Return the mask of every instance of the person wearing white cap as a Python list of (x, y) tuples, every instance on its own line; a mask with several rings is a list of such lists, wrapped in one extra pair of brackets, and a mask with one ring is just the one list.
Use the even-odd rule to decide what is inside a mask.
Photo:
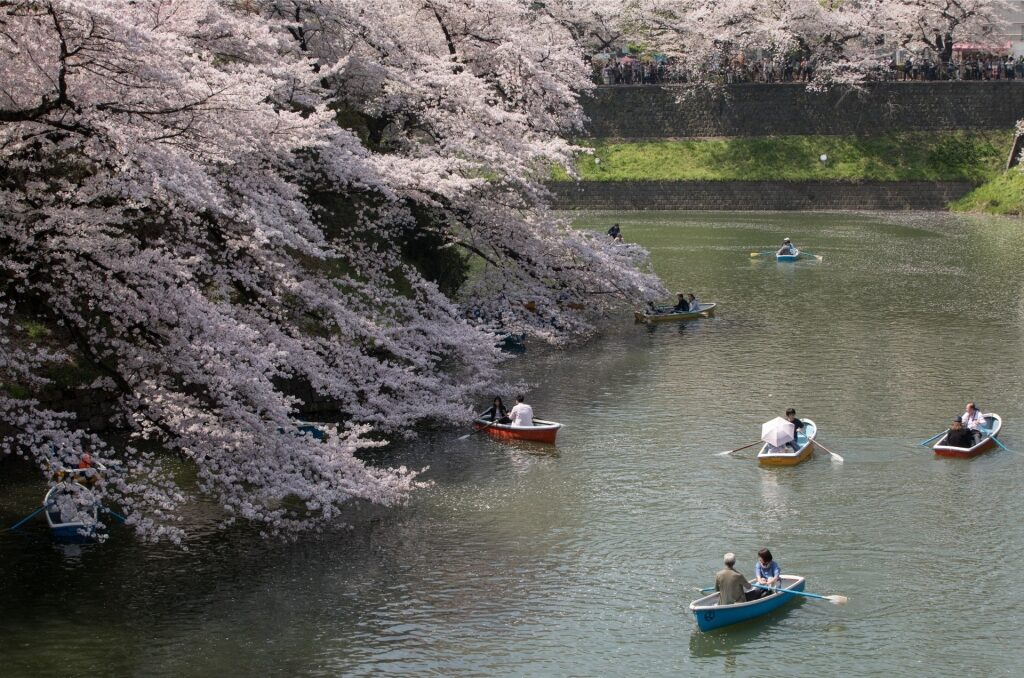
[(791, 255), (796, 253), (796, 250), (791, 241), (787, 236), (783, 241), (782, 247), (778, 250), (777, 254), (782, 255)]
[(745, 588), (747, 584), (747, 579), (734, 569), (736, 558), (735, 553), (725, 553), (724, 560), (725, 568), (718, 572), (715, 579), (715, 590), (719, 591), (719, 605), (727, 605), (746, 601)]

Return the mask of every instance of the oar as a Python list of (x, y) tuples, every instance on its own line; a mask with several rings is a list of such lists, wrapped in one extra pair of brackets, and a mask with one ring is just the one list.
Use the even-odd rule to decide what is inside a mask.
[(935, 436), (926, 440), (920, 442), (919, 444), (926, 447), (931, 443), (935, 441), (948, 433), (950, 429), (946, 429)]
[(844, 463), (844, 458), (840, 455), (832, 451), (828, 448), (822, 444), (816, 439), (813, 440), (815, 444), (820, 447), (831, 455), (833, 461), (840, 463)]
[(994, 436), (992, 436), (991, 439), (993, 441), (1000, 447), (1005, 451), (1013, 453), (1017, 452), (1008, 448), (1000, 441)]
[(823, 261), (823, 255), (819, 255), (809, 252), (802, 250), (801, 249), (800, 253), (806, 255), (811, 256), (815, 258), (819, 261)]
[(37, 515), (41, 512), (47, 509), (51, 504), (47, 504), (42, 506), (20, 520), (15, 524), (8, 528), (6, 528), (2, 531), (12, 531), (16, 529)]
[(735, 452), (743, 450), (758, 444), (763, 441), (758, 440), (744, 446), (731, 450), (715, 453), (715, 456), (726, 456)]
[(824, 600), (837, 605), (842, 605), (848, 603), (848, 597), (841, 595), (834, 595), (824, 596), (807, 592), (785, 589), (776, 588), (756, 583), (752, 583), (754, 587), (775, 592), (788, 593), (799, 595), (815, 599)]
[(482, 432), (486, 430), (499, 422), (497, 418), (485, 426), (484, 426), (460, 437), (456, 440), (460, 441), (465, 440), (474, 435)]

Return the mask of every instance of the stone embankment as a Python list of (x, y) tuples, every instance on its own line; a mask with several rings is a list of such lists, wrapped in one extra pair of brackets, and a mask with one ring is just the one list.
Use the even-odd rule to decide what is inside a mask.
[(613, 182), (586, 181), (582, 182), (554, 182), (549, 184), (554, 208), (564, 210), (584, 209), (603, 210), (706, 210), (771, 211), (884, 210), (888, 211), (944, 209), (948, 204), (963, 197), (974, 187), (970, 182), (871, 182), (701, 181), (661, 181)]
[[(754, 137), (784, 135), (870, 135), (914, 131), (1011, 129), (1024, 114), (1024, 82), (1006, 81), (876, 83), (857, 88), (840, 87), (817, 93), (798, 83), (732, 85), (712, 91), (685, 86), (600, 86), (584, 102), (590, 137), (631, 141), (670, 138), (729, 137)], [(606, 182), (550, 182), (555, 209), (722, 210), (942, 210), (974, 188), (970, 182), (844, 182), (656, 181)]]
[(635, 139), (793, 135), (866, 135), (904, 131), (1012, 129), (1024, 115), (1024, 81), (966, 81), (962, 82), (897, 82), (868, 84), (859, 89), (843, 87), (817, 93), (798, 83), (732, 85), (710, 92), (685, 86), (601, 86), (583, 104), (590, 121), (588, 134), (597, 138)]

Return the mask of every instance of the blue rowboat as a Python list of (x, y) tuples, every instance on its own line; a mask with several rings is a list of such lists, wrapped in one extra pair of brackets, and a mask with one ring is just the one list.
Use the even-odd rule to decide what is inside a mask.
[[(701, 631), (708, 631), (764, 616), (784, 605), (797, 596), (783, 591), (770, 594), (757, 600), (729, 605), (718, 605), (720, 593), (716, 592), (692, 602), (689, 606)], [(805, 577), (790, 575), (781, 575), (781, 588), (794, 591), (803, 591), (805, 586)]]
[(58, 541), (69, 543), (82, 543), (94, 540), (98, 537), (97, 527), (99, 503), (92, 491), (83, 483), (86, 479), (78, 474), (82, 471), (75, 469), (75, 475), (59, 482), (49, 489), (43, 501), (46, 520), (52, 535)]
[(797, 261), (800, 257), (800, 250), (795, 248), (793, 254), (782, 254), (776, 253), (777, 262), (793, 262)]

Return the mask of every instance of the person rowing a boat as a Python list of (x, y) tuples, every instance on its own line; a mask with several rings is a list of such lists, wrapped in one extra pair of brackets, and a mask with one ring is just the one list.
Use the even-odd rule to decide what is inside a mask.
[(524, 395), (518, 395), (516, 399), (517, 403), (512, 409), (510, 413), (513, 426), (517, 426), (526, 427), (533, 426), (533, 412), (532, 407), (524, 402)]
[(734, 569), (736, 557), (732, 552), (724, 554), (724, 562), (725, 568), (716, 573), (715, 584), (715, 590), (719, 592), (719, 605), (727, 605), (746, 602), (746, 593), (747, 579)]
[[(781, 569), (778, 563), (774, 559), (769, 549), (763, 548), (758, 553), (758, 560), (755, 566), (755, 575), (757, 583), (765, 586), (774, 587), (779, 587), (781, 576)], [(771, 594), (773, 592), (755, 587), (746, 593), (746, 600), (755, 600)]]
[(501, 398), (496, 395), (491, 407), (480, 415), (480, 419), (489, 419), (492, 423), (509, 424), (511, 420)]
[(975, 444), (974, 437), (974, 433), (963, 426), (962, 418), (958, 416), (954, 418), (945, 441), (945, 445), (964, 448), (970, 448)]
[(799, 430), (804, 428), (804, 423), (795, 417), (795, 408), (788, 408), (785, 413), (785, 419), (794, 425), (793, 435), (793, 439), (785, 444), (790, 447), (795, 451), (799, 451), (799, 445), (797, 442), (797, 434)]
[(685, 294), (681, 292), (677, 294), (677, 303), (673, 309), (673, 311), (678, 313), (681, 312), (685, 313), (691, 310), (690, 302), (687, 299)]
[(786, 237), (783, 241), (781, 248), (777, 252), (778, 255), (792, 255), (796, 253), (796, 249), (791, 242), (790, 238)]

